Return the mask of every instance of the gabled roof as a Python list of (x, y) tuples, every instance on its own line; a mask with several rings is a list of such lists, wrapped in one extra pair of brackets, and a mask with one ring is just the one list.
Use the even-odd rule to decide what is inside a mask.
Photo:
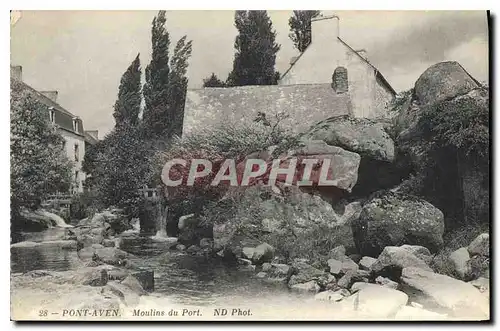
[(396, 95), (397, 93), (388, 82), (385, 78), (376, 67), (372, 64), (364, 57), (360, 55), (358, 51), (355, 50), (343, 40), (339, 37), (337, 37), (337, 39), (359, 57), (366, 63), (375, 71), (377, 78), (379, 78), (382, 83), (394, 94), (392, 95)]
[[(54, 116), (55, 123), (59, 128), (63, 130), (84, 137), (83, 121), (71, 113), (60, 105), (41, 93), (22, 81), (11, 77), (11, 86), (14, 84), (20, 84), (21, 88), (29, 93), (33, 97), (38, 101), (48, 107), (52, 107), (55, 113)], [(73, 128), (73, 119), (77, 119), (77, 129), (76, 132)]]
[[(393, 95), (396, 95), (397, 93), (394, 89), (376, 67), (368, 61), (365, 57), (361, 56), (358, 51), (354, 50), (352, 47), (339, 37), (336, 38), (351, 51), (355, 54), (371, 67), (375, 72), (377, 78), (390, 90)], [(294, 66), (300, 59), (304, 53), (308, 50), (310, 45), (296, 58), (296, 59), (285, 72), (281, 77), (280, 79), (283, 79)]]

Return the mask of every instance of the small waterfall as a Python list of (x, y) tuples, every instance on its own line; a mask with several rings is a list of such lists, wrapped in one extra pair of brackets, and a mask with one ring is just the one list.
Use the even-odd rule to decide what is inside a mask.
[(157, 208), (156, 227), (156, 235), (151, 238), (154, 239), (161, 239), (168, 238), (166, 230), (166, 224), (168, 209), (168, 207), (166, 207), (164, 212), (162, 212), (160, 203)]
[(45, 210), (40, 210), (39, 209), (38, 214), (49, 219), (54, 223), (56, 227), (66, 228), (70, 228), (74, 227), (72, 225), (68, 225), (63, 218), (53, 213), (51, 213)]

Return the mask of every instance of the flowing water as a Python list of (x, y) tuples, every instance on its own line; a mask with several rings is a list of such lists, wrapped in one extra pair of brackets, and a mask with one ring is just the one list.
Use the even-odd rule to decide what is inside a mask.
[[(155, 282), (155, 291), (151, 294), (155, 297), (167, 297), (171, 300), (180, 304), (192, 304), (200, 306), (224, 303), (229, 300), (241, 298), (250, 298), (261, 299), (267, 296), (271, 301), (278, 293), (290, 295), (284, 286), (266, 283), (254, 277), (255, 272), (239, 269), (225, 265), (221, 260), (208, 256), (194, 256), (186, 253), (168, 249), (168, 244), (160, 239), (142, 236), (138, 237), (124, 238), (119, 248), (134, 255), (130, 260), (138, 266), (154, 270)], [(11, 272), (23, 272), (40, 269), (62, 271), (76, 268), (80, 263), (77, 254), (74, 250), (64, 250), (57, 246), (45, 245), (41, 247), (18, 247), (11, 250)], [(17, 241), (31, 241), (35, 242), (59, 240), (64, 237), (64, 228), (52, 228), (41, 232), (20, 234)]]

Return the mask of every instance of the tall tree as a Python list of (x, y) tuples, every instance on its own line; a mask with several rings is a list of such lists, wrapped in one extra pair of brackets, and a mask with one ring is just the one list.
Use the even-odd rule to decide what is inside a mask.
[(152, 26), (152, 59), (145, 72), (146, 80), (143, 90), (145, 102), (145, 107), (143, 115), (143, 123), (146, 133), (153, 134), (167, 139), (171, 137), (175, 134), (181, 134), (184, 105), (186, 90), (188, 81), (186, 75), (188, 64), (188, 60), (191, 54), (192, 48), (192, 41), (186, 41), (186, 36), (182, 37), (177, 43), (171, 60), (169, 56), (170, 37), (166, 27), (166, 20), (165, 11), (159, 11), (158, 15), (153, 19)]
[(231, 86), (256, 85), (268, 85), (277, 84), (276, 74), (275, 69), (276, 55), (281, 46), (275, 42), (276, 37), (276, 33), (272, 27), (272, 23), (266, 11), (235, 11), (235, 26), (238, 32), (234, 45), (236, 51), (233, 63), (233, 68), (228, 77), (227, 83)]
[(291, 33), (288, 35), (293, 42), (295, 47), (302, 53), (308, 47), (311, 42), (311, 19), (318, 16), (320, 13), (320, 11), (308, 10), (303, 11), (295, 10), (289, 20), (289, 24)]
[(169, 97), (170, 102), (169, 107), (169, 115), (170, 122), (167, 136), (170, 137), (174, 135), (181, 136), (182, 132), (185, 102), (188, 80), (187, 76), (188, 60), (191, 55), (192, 49), (192, 40), (186, 42), (186, 36), (184, 36), (177, 42), (173, 56), (170, 62)]
[(139, 53), (123, 75), (119, 87), (118, 98), (115, 104), (113, 116), (114, 116), (117, 128), (120, 128), (126, 125), (137, 125), (139, 117), (141, 102), (141, 73)]
[(215, 73), (212, 73), (211, 76), (203, 80), (203, 87), (226, 87), (226, 86), (225, 82), (219, 79)]
[(165, 131), (168, 119), (167, 115), (168, 111), (168, 95), (169, 75), (170, 71), (169, 64), (169, 55), (170, 37), (168, 32), (165, 27), (166, 21), (165, 11), (161, 10), (153, 19), (151, 33), (152, 51), (151, 62), (147, 66), (145, 70), (145, 83), (143, 89), (143, 93), (145, 101), (145, 107), (143, 115), (143, 122), (146, 132), (161, 134)]

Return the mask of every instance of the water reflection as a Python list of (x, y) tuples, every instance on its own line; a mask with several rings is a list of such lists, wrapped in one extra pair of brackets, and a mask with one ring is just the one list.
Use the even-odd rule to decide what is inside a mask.
[(80, 264), (76, 251), (64, 249), (57, 245), (45, 245), (42, 247), (19, 247), (11, 248), (11, 272), (25, 272), (33, 270), (38, 270), (42, 269), (47, 270), (63, 271), (75, 268)]
[[(119, 248), (134, 255), (130, 260), (136, 266), (154, 270), (155, 280), (155, 291), (154, 295), (165, 296), (181, 304), (209, 305), (229, 297), (256, 297), (278, 292), (283, 293), (286, 289), (263, 283), (258, 279), (253, 278), (254, 273), (237, 269), (224, 265), (221, 260), (208, 256), (195, 256), (169, 249), (170, 244), (159, 241), (155, 241), (148, 237), (137, 237), (123, 238)], [(56, 245), (45, 245), (36, 247), (21, 247), (11, 248), (11, 272), (23, 272), (40, 269), (61, 271), (76, 268), (81, 264), (75, 250), (64, 250)], [(35, 241), (58, 240), (61, 233), (50, 229), (41, 233), (23, 234), (23, 240)]]

